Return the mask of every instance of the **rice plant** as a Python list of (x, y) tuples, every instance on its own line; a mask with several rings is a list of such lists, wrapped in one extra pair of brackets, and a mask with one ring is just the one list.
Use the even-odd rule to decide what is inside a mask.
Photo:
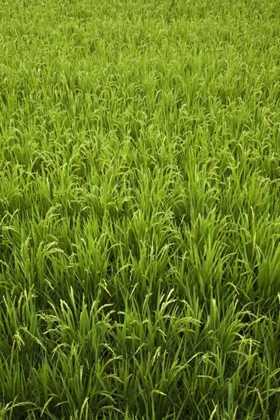
[(119, 0), (113, 1), (77, 0), (2, 0), (0, 12), (0, 419), (88, 420), (92, 419), (171, 420), (275, 420), (280, 418), (280, 188), (280, 17), (278, 1), (244, 0), (197, 0)]

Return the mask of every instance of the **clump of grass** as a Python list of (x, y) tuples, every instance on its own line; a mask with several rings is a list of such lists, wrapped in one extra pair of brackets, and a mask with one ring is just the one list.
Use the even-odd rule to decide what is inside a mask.
[(279, 165), (279, 21), (277, 2), (215, 1), (139, 1), (93, 2), (89, 0), (54, 2), (2, 1), (0, 16), (0, 331), (0, 418), (11, 419), (186, 419), (277, 419), (280, 415), (279, 392), (280, 358), (278, 348), (280, 329)]

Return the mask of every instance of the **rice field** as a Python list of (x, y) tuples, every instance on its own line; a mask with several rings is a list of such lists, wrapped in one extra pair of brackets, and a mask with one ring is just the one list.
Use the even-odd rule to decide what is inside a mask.
[(113, 420), (275, 420), (280, 419), (280, 40), (280, 10), (278, 0), (133, 0), (1, 0), (0, 11), (0, 420)]

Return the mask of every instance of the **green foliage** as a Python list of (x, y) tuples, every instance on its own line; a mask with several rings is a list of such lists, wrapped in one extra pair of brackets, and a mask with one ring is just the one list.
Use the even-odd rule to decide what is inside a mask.
[(88, 420), (92, 419), (211, 420), (272, 420), (280, 418), (280, 355), (279, 350), (280, 328), (280, 127), (280, 21), (277, 1), (225, 0), (138, 0), (97, 1), (93, 0), (2, 0), (0, 14), (0, 408), (0, 419)]

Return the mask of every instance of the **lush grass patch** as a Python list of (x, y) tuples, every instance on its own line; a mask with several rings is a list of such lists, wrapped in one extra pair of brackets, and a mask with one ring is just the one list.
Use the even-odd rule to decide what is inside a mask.
[(0, 408), (0, 419), (140, 419), (218, 419), (280, 419), (280, 356), (279, 352), (280, 320), (280, 17), (278, 1), (248, 0), (138, 0), (101, 1), (89, 0), (2, 0), (0, 10)]

